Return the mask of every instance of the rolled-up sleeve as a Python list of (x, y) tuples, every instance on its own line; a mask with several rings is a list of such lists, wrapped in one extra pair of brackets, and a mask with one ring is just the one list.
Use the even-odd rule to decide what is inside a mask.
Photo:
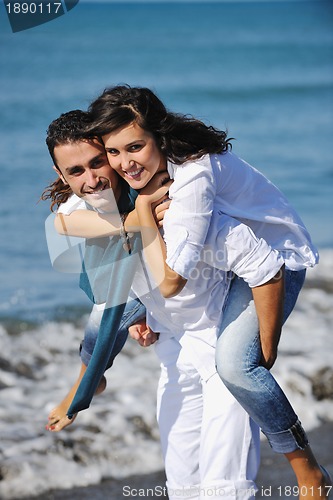
[(200, 254), (206, 239), (213, 210), (213, 205), (216, 192), (209, 155), (200, 160), (195, 162), (189, 162), (180, 166), (174, 166), (174, 182), (170, 188), (169, 195), (172, 201), (169, 209), (164, 218), (164, 237), (167, 249), (167, 265), (184, 278), (188, 279), (192, 270), (200, 259)]
[(207, 243), (202, 253), (202, 259), (210, 265), (219, 269), (227, 271), (232, 271), (247, 282), (251, 288), (259, 286), (267, 282), (275, 276), (284, 264), (284, 260), (281, 254), (276, 250), (271, 248), (265, 240), (256, 236), (250, 227), (243, 223), (218, 211), (212, 218), (212, 222), (207, 237)]

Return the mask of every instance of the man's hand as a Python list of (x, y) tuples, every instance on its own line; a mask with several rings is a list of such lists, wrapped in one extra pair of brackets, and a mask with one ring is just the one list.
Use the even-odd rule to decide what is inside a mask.
[(130, 337), (137, 341), (142, 347), (147, 347), (153, 344), (157, 341), (159, 337), (159, 333), (154, 332), (146, 325), (146, 321), (147, 320), (143, 319), (129, 327), (129, 333)]

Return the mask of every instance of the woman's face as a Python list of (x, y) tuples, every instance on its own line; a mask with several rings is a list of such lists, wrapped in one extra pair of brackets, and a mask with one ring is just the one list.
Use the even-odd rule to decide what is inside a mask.
[(155, 174), (155, 172), (166, 170), (166, 161), (159, 149), (153, 135), (139, 126), (134, 121), (131, 124), (124, 127), (102, 137), (111, 167), (135, 189), (140, 189), (144, 187)]

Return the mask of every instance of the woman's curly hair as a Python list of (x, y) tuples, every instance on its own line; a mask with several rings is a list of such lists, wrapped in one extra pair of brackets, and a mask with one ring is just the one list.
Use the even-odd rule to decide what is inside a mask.
[(217, 154), (231, 149), (231, 138), (227, 139), (227, 133), (208, 126), (199, 120), (189, 116), (169, 112), (159, 98), (149, 88), (131, 87), (124, 84), (106, 89), (90, 106), (91, 122), (87, 129), (87, 133), (99, 137), (113, 132), (133, 122), (137, 123), (141, 128), (149, 132), (154, 136), (161, 151), (170, 161), (176, 164), (182, 164), (187, 161), (197, 159), (206, 154)]

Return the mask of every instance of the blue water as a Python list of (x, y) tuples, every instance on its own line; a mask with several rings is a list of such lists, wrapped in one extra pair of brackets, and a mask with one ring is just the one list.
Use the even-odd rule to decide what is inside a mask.
[(333, 3), (324, 1), (268, 2), (195, 3), (81, 3), (65, 16), (36, 28), (13, 34), (2, 3), (0, 9), (0, 58), (1, 82), (0, 165), (2, 192), (1, 199), (1, 271), (0, 316), (42, 320), (55, 314), (67, 314), (71, 307), (89, 305), (77, 285), (77, 276), (57, 273), (50, 265), (44, 232), (44, 222), (49, 212), (46, 202), (37, 203), (42, 190), (54, 178), (44, 141), (47, 125), (62, 112), (79, 107), (83, 108), (108, 85), (124, 82), (152, 87), (172, 110), (192, 114), (220, 128), (227, 128), (234, 141), (234, 151), (262, 171), (285, 192), (302, 216), (319, 248), (333, 247), (332, 213), (333, 151)]

